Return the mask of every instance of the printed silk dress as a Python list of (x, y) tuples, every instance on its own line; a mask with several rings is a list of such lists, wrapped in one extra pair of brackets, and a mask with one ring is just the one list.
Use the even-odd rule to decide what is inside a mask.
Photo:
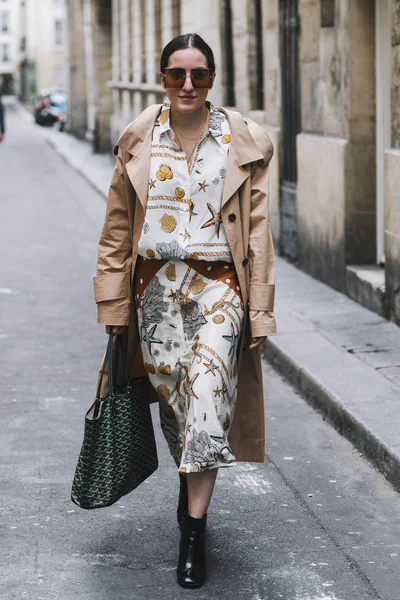
[(165, 103), (153, 130), (148, 197), (145, 220), (138, 248), (139, 257), (135, 273), (135, 293), (142, 353), (146, 372), (160, 399), (161, 426), (171, 452), (181, 472), (194, 472), (234, 465), (235, 458), (227, 438), (233, 419), (237, 395), (238, 354), (243, 318), (243, 302), (220, 212), (231, 133), (227, 117), (211, 105), (209, 127), (198, 146), (189, 172), (185, 154), (175, 140), (170, 125), (170, 104)]

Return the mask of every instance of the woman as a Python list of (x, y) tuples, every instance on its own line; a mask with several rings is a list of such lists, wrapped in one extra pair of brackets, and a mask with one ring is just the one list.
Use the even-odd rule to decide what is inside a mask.
[(268, 211), (268, 165), (273, 153), (271, 142), (261, 127), (234, 112), (216, 108), (206, 101), (216, 75), (212, 50), (198, 34), (176, 36), (164, 49), (161, 57), (160, 78), (169, 102), (146, 109), (123, 133), (116, 145), (117, 162), (109, 194), (106, 216), (99, 247), (98, 272), (94, 280), (99, 322), (115, 333), (124, 335), (130, 361), (135, 357), (133, 375), (138, 376), (140, 359), (160, 403), (161, 426), (180, 473), (178, 520), (182, 529), (177, 574), (178, 583), (184, 587), (198, 587), (205, 582), (205, 536), (207, 511), (219, 467), (233, 466), (237, 460), (264, 461), (264, 422), (259, 345), (276, 330), (273, 312), (274, 288), (274, 258)]

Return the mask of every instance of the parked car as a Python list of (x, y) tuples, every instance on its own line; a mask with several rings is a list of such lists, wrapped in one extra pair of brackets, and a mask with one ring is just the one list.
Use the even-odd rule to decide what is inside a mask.
[(63, 131), (65, 127), (67, 103), (68, 96), (64, 91), (58, 90), (50, 90), (44, 91), (36, 98), (34, 105), (34, 117), (36, 123), (42, 126), (52, 126), (57, 125), (60, 131)]

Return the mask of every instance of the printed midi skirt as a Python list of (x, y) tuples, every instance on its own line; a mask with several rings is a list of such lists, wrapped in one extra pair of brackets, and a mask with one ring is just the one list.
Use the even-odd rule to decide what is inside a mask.
[(144, 260), (140, 257), (136, 269), (135, 294), (144, 367), (151, 383), (157, 391), (160, 401), (161, 426), (171, 453), (181, 472), (198, 472), (208, 469), (229, 466), (235, 463), (235, 457), (227, 439), (234, 415), (237, 395), (238, 355), (243, 319), (243, 304), (235, 269), (232, 263), (189, 260)]

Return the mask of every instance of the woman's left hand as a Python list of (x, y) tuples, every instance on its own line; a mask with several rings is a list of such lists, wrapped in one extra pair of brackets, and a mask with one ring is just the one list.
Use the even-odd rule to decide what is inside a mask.
[(259, 346), (263, 343), (264, 343), (267, 338), (267, 336), (263, 336), (263, 337), (252, 338), (252, 342), (249, 346), (249, 348), (250, 350), (255, 348)]

